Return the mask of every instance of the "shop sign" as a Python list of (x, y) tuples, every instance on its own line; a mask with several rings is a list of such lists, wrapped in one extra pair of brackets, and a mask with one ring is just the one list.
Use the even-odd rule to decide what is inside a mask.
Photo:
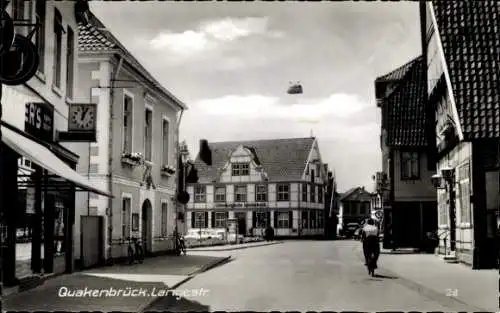
[(39, 139), (48, 142), (53, 142), (54, 126), (54, 108), (49, 104), (42, 102), (30, 102), (25, 104), (25, 132)]

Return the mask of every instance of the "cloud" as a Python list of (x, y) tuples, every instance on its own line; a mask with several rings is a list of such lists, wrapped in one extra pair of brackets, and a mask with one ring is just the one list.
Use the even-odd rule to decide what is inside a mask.
[(171, 52), (183, 55), (191, 55), (218, 47), (240, 39), (254, 35), (262, 35), (274, 38), (280, 38), (285, 35), (278, 31), (268, 29), (269, 17), (246, 17), (244, 18), (227, 18), (201, 22), (199, 26), (194, 30), (188, 30), (178, 33), (168, 31), (159, 33), (149, 41), (150, 47), (156, 50), (163, 50), (167, 49)]
[(236, 116), (249, 119), (267, 117), (290, 119), (298, 122), (311, 123), (317, 123), (329, 117), (333, 117), (344, 119), (349, 117), (361, 111), (370, 106), (370, 104), (365, 102), (355, 95), (347, 94), (335, 94), (323, 99), (304, 99), (294, 104), (286, 104), (280, 98), (261, 95), (250, 95), (244, 96), (234, 95), (230, 95), (218, 98), (202, 100), (194, 103), (193, 107), (204, 111), (205, 113), (213, 115)]

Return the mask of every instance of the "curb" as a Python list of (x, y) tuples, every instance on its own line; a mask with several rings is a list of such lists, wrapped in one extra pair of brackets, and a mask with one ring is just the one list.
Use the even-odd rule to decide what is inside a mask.
[[(449, 297), (444, 294), (437, 291), (432, 288), (420, 283), (416, 282), (397, 273), (388, 269), (384, 266), (377, 267), (392, 276), (397, 277), (397, 279), (401, 281), (404, 286), (410, 289), (418, 292), (424, 296), (440, 303), (445, 302), (460, 304), (476, 312), (489, 312), (489, 310), (486, 310), (467, 303), (463, 300), (459, 298), (455, 297)], [(360, 261), (363, 261), (363, 251), (360, 249), (354, 249)]]
[(207, 251), (207, 252), (224, 251), (229, 251), (245, 249), (257, 247), (269, 246), (271, 245), (280, 244), (284, 242), (282, 241), (275, 241), (277, 242), (266, 243), (257, 245), (245, 246), (236, 247), (228, 248), (224, 248), (204, 249), (189, 249), (188, 251), (198, 252), (202, 252)]
[[(176, 289), (190, 280), (199, 274), (207, 271), (218, 266), (222, 265), (231, 261), (231, 256), (228, 256), (212, 262), (207, 264), (203, 266), (199, 269), (191, 273), (185, 278), (175, 284), (171, 286), (167, 286), (169, 290), (174, 290)], [(152, 304), (160, 298), (159, 296), (152, 299), (141, 306), (139, 308), (137, 311), (138, 313), (142, 313)]]

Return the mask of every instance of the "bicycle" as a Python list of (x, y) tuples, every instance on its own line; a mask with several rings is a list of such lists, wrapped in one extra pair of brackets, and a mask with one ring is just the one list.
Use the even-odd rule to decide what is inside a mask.
[(373, 277), (375, 276), (375, 270), (377, 267), (375, 256), (375, 253), (373, 252), (369, 252), (367, 256), (367, 263), (366, 265), (368, 270), (368, 274)]
[(181, 253), (184, 255), (186, 255), (186, 249), (184, 239), (183, 237), (177, 234), (175, 235), (176, 243), (176, 255), (181, 255)]
[(143, 263), (144, 259), (144, 251), (139, 239), (134, 237), (130, 241), (130, 237), (129, 239), (128, 254), (129, 264), (133, 264), (137, 261), (141, 264)]

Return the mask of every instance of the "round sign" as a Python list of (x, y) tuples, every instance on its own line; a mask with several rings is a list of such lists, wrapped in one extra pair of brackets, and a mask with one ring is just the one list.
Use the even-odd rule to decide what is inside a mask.
[(379, 211), (375, 212), (375, 217), (379, 219), (382, 218), (383, 214), (383, 212), (382, 211)]
[(25, 83), (34, 76), (38, 68), (39, 62), (39, 58), (36, 46), (26, 37), (16, 34), (11, 50), (0, 55), (0, 82), (6, 85), (17, 85)]

